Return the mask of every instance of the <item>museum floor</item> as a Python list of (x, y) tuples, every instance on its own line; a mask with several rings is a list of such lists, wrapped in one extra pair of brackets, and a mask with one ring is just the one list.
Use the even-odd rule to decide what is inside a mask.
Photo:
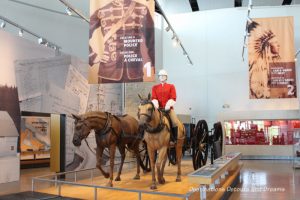
[[(241, 172), (241, 182), (239, 185), (239, 190), (232, 193), (229, 199), (234, 200), (243, 199), (265, 199), (263, 200), (272, 199), (278, 199), (291, 200), (298, 199), (300, 195), (300, 170), (294, 170), (290, 161), (282, 160), (242, 160), (244, 165)], [(14, 193), (31, 190), (31, 177), (37, 176), (50, 173), (49, 168), (41, 168), (39, 169), (29, 169), (21, 170), (21, 180), (18, 182), (4, 184), (0, 184), (0, 196), (6, 194)], [(187, 189), (191, 186), (187, 186), (188, 182), (187, 178), (183, 177), (182, 183), (175, 183), (171, 174), (176, 171), (176, 167), (166, 167), (166, 184), (163, 186), (158, 184), (158, 190), (167, 192), (169, 191), (168, 184), (172, 184), (174, 194), (183, 188)], [(142, 174), (141, 178), (141, 182), (131, 180), (134, 174), (133, 170), (123, 173), (121, 182), (115, 182), (115, 187), (126, 185), (133, 188), (136, 183), (136, 187), (143, 187), (149, 185), (150, 175), (146, 175)], [(68, 196), (73, 193), (71, 191), (75, 194), (81, 191), (78, 187), (69, 188), (62, 189), (62, 193), (64, 196)], [(183, 163), (183, 175), (187, 174), (187, 169), (190, 169), (191, 160), (185, 159)], [(95, 183), (100, 184), (105, 184), (106, 180), (99, 176), (98, 181), (94, 179)], [(53, 194), (57, 190), (50, 189), (42, 190), (43, 193), (48, 191)], [(100, 191), (98, 197), (102, 197), (103, 200), (108, 198), (103, 198), (106, 194)], [(129, 195), (122, 193), (122, 199), (128, 199)], [(86, 196), (80, 198), (89, 199), (93, 199), (92, 194), (91, 197)], [(110, 196), (115, 196), (110, 192), (108, 192)], [(93, 190), (87, 193), (93, 194)], [(80, 195), (76, 195), (78, 199)], [(134, 199), (131, 196), (130, 199)]]

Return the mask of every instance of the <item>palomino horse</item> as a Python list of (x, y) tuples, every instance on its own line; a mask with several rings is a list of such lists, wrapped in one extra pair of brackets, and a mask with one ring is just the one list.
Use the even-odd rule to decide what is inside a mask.
[[(141, 102), (138, 108), (138, 113), (139, 125), (144, 128), (145, 132), (144, 138), (147, 144), (148, 154), (149, 154), (152, 173), (152, 182), (151, 189), (157, 189), (156, 183), (155, 170), (155, 154), (158, 150), (158, 157), (156, 163), (158, 181), (160, 184), (164, 184), (165, 180), (163, 176), (165, 166), (167, 158), (167, 152), (169, 147), (171, 126), (166, 116), (160, 110), (156, 109), (150, 99), (150, 93), (147, 99), (142, 99), (140, 95)], [(178, 139), (176, 145), (176, 155), (177, 165), (178, 165), (176, 182), (181, 182), (181, 168), (182, 148), (184, 143), (185, 133), (184, 125), (180, 122), (178, 122)]]
[[(137, 173), (134, 179), (140, 179), (140, 165), (139, 144), (142, 138), (139, 136), (138, 127), (138, 121), (134, 118), (128, 115), (120, 117), (115, 116), (107, 112), (89, 112), (82, 115), (72, 115), (75, 120), (75, 127), (73, 139), (73, 144), (76, 146), (80, 146), (83, 139), (84, 139), (90, 134), (91, 130), (95, 130), (95, 136), (97, 145), (96, 156), (97, 162), (97, 166), (104, 176), (106, 178), (111, 177), (107, 185), (112, 187), (113, 176), (114, 162), (116, 148), (117, 146), (119, 150), (121, 155), (121, 163), (115, 181), (121, 181), (120, 177), (125, 157), (125, 146), (134, 152), (136, 156), (137, 164)], [(109, 174), (102, 169), (101, 164), (103, 152), (105, 147), (109, 148), (110, 162), (110, 172)]]

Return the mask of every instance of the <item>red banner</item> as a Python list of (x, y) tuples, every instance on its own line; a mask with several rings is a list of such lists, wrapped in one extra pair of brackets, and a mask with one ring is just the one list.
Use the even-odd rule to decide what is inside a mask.
[(89, 59), (89, 83), (110, 83), (133, 82), (154, 81), (154, 14), (154, 0), (91, 0), (90, 17), (90, 44), (89, 48), (90, 52)]

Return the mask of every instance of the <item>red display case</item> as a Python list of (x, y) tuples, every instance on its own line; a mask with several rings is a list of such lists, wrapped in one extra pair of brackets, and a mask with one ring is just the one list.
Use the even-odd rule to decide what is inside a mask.
[(292, 120), (234, 120), (224, 121), (225, 137), (225, 144), (228, 145), (293, 145), (293, 134), (295, 129), (300, 128), (300, 120)]

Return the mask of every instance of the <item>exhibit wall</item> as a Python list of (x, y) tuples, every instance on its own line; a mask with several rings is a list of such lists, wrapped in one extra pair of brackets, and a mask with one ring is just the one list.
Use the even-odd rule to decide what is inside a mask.
[[(86, 142), (79, 148), (75, 148), (72, 143), (73, 127), (73, 119), (69, 116), (73, 113), (77, 114), (95, 110), (107, 111), (116, 114), (122, 114), (122, 88), (120, 84), (90, 85), (87, 82), (87, 73), (88, 67), (86, 62), (74, 56), (67, 55), (62, 53), (61, 56), (55, 56), (54, 50), (43, 46), (23, 38), (15, 36), (9, 33), (0, 30), (1, 52), (3, 56), (0, 62), (1, 69), (1, 73), (4, 77), (11, 76), (10, 81), (13, 86), (18, 86), (19, 99), (21, 111), (26, 111), (48, 113), (58, 113), (67, 115), (66, 132), (66, 166), (72, 165), (72, 169), (78, 169), (95, 167), (94, 151), (95, 143), (94, 134), (90, 134), (90, 136), (87, 140), (90, 146), (89, 149)], [(80, 162), (73, 162), (75, 157), (80, 155)]]
[[(178, 97), (176, 107), (177, 113), (189, 113), (197, 119), (205, 119), (210, 123), (215, 122), (219, 113), (228, 111), (275, 110), (295, 110), (299, 109), (299, 101), (297, 98), (283, 99), (271, 99), (257, 100), (249, 99), (249, 85), (248, 72), (247, 51), (245, 51), (245, 61), (242, 60), (242, 55), (243, 39), (245, 32), (247, 8), (230, 8), (176, 15), (170, 16), (170, 21), (191, 58), (194, 63), (193, 66), (188, 65), (188, 61), (182, 54), (181, 48), (173, 48), (171, 39), (172, 35), (168, 32), (164, 32), (163, 45), (164, 48), (163, 53), (164, 57), (163, 61), (163, 65), (169, 74), (169, 82), (176, 85)], [(300, 45), (300, 6), (271, 7), (253, 7), (250, 17), (257, 18), (283, 16), (294, 16), (295, 49), (299, 49)], [(296, 63), (296, 73), (299, 78), (299, 63)]]
[[(62, 47), (64, 52), (68, 54), (73, 55), (85, 61), (88, 61), (88, 45), (89, 24), (77, 16), (70, 16), (65, 14), (65, 6), (59, 1), (44, 1), (30, 0), (12, 1), (2, 0), (0, 3), (0, 14), (39, 35), (44, 37), (48, 40), (57, 44)], [(89, 10), (89, 1), (70, 0), (68, 2), (76, 8), (80, 8), (80, 11), (86, 16), (88, 16)], [(17, 34), (19, 30), (8, 25), (5, 28), (5, 30)], [(47, 9), (41, 9), (30, 5), (34, 5), (42, 7)], [(30, 37), (25, 32), (24, 37)], [(33, 39), (37, 42), (37, 38)]]

